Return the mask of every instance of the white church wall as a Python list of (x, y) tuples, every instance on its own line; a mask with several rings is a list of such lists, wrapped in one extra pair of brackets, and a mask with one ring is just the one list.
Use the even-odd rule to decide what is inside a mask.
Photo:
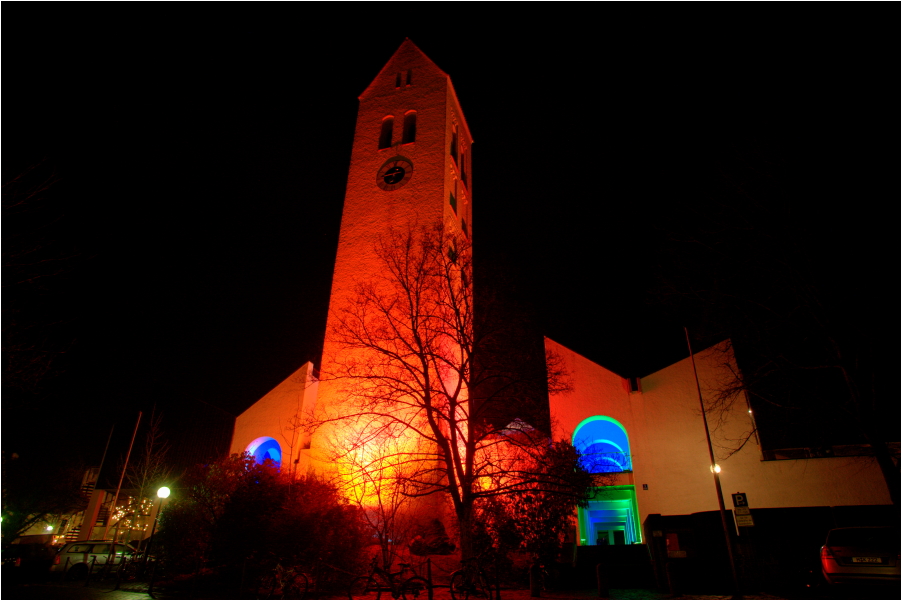
[[(296, 371), (236, 418), (230, 453), (242, 453), (248, 450), (249, 445), (262, 437), (269, 437), (277, 442), (281, 450), (281, 462), (283, 466), (292, 465), (298, 457), (304, 462), (301, 451), (310, 442), (300, 432), (292, 428), (292, 421), (301, 416), (312, 408), (316, 400), (318, 383), (313, 376), (314, 367), (310, 361)], [(299, 465), (294, 469), (298, 473), (305, 473), (306, 465)]]
[[(551, 396), (551, 414), (556, 423), (556, 436), (571, 436), (581, 421), (596, 415), (608, 416), (620, 422), (628, 433), (632, 458), (632, 477), (642, 522), (649, 513), (675, 515), (714, 510), (718, 507), (696, 385), (691, 362), (688, 358), (641, 379), (641, 392), (629, 392), (622, 377), (555, 342), (546, 338), (546, 347), (560, 354), (573, 379), (573, 391)], [(891, 502), (876, 464), (869, 458), (840, 457), (799, 460), (764, 461), (754, 434), (741, 450), (728, 456), (736, 441), (744, 439), (754, 426), (743, 396), (721, 420), (710, 414), (709, 421), (727, 509), (732, 507), (730, 493), (745, 492), (753, 507), (787, 507), (886, 504)], [(730, 354), (714, 347), (695, 354), (703, 395), (708, 395), (728, 369), (726, 362), (735, 363)]]
[[(722, 469), (720, 476), (724, 495), (741, 491), (747, 494), (752, 507), (789, 507), (887, 504), (891, 502), (878, 467), (872, 458), (837, 457), (771, 461), (764, 461), (756, 438), (753, 434), (742, 449), (730, 455), (754, 428), (745, 396), (737, 399), (728, 413), (722, 418), (715, 413), (709, 413), (709, 421), (716, 460)], [(690, 431), (699, 431), (691, 437), (700, 440), (704, 451), (701, 457), (702, 466), (707, 468), (708, 460), (701, 413), (691, 362), (688, 358), (642, 379), (643, 395), (647, 403), (664, 408), (662, 412)], [(722, 344), (698, 352), (696, 361), (703, 398), (709, 399), (721, 380), (737, 367), (731, 352)], [(717, 509), (710, 472), (705, 472), (707, 482), (702, 491), (709, 490), (707, 505)], [(691, 456), (695, 463), (699, 462), (697, 449)], [(679, 486), (677, 482), (670, 481), (669, 487)], [(727, 496), (727, 506), (731, 507), (731, 499)]]

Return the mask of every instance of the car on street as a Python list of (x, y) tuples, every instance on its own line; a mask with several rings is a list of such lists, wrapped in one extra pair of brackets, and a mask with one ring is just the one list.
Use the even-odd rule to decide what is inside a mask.
[(822, 573), (827, 583), (832, 584), (851, 582), (900, 582), (900, 539), (898, 530), (887, 527), (847, 527), (833, 529), (828, 532), (825, 544), (821, 547), (820, 556)]
[(87, 540), (67, 543), (59, 551), (53, 559), (50, 569), (51, 573), (64, 574), (68, 579), (79, 580), (84, 579), (92, 570), (97, 571), (108, 567), (112, 571), (116, 571), (123, 562), (131, 559), (134, 554), (134, 549), (129, 546), (109, 540)]

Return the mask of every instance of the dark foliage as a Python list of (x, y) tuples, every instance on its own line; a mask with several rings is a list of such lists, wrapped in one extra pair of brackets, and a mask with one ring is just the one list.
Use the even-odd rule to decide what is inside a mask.
[(173, 574), (212, 570), (223, 583), (251, 585), (272, 570), (277, 563), (310, 572), (336, 568), (339, 572), (356, 572), (359, 568), (363, 546), (368, 542), (357, 510), (343, 501), (334, 486), (310, 476), (291, 481), (269, 462), (261, 466), (248, 456), (233, 455), (225, 459), (198, 468), (187, 476), (186, 487), (174, 493), (177, 498), (163, 511), (160, 521), (160, 535), (166, 560)]
[(80, 491), (84, 467), (78, 464), (61, 459), (55, 463), (48, 463), (35, 457), (4, 453), (2, 468), (2, 526), (4, 547), (34, 525), (46, 522), (51, 525), (59, 516), (84, 509), (88, 501)]

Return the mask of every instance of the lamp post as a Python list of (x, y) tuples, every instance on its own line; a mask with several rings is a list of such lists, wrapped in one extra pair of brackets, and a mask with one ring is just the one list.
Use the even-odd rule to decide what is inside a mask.
[(693, 371), (706, 434), (706, 438), (710, 461), (709, 468), (713, 476), (718, 502), (723, 531), (729, 560), (734, 591), (734, 599), (741, 598), (739, 577), (738, 576), (728, 524), (720, 479), (721, 467), (716, 462), (712, 444), (705, 406), (702, 395), (697, 368), (688, 332), (688, 328), (684, 327), (689, 354)]
[(151, 534), (149, 538), (147, 548), (145, 549), (144, 560), (144, 568), (146, 571), (146, 565), (153, 542), (156, 527), (163, 500), (169, 497), (171, 492), (169, 488), (164, 486), (157, 490), (158, 502), (157, 510), (155, 513)]

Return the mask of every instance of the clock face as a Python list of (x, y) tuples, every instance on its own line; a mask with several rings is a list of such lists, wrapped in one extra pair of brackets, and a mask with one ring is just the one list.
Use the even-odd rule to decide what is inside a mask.
[(382, 189), (386, 191), (392, 191), (401, 187), (407, 183), (412, 176), (413, 170), (413, 165), (405, 159), (397, 157), (388, 161), (378, 170), (376, 180), (377, 185)]

